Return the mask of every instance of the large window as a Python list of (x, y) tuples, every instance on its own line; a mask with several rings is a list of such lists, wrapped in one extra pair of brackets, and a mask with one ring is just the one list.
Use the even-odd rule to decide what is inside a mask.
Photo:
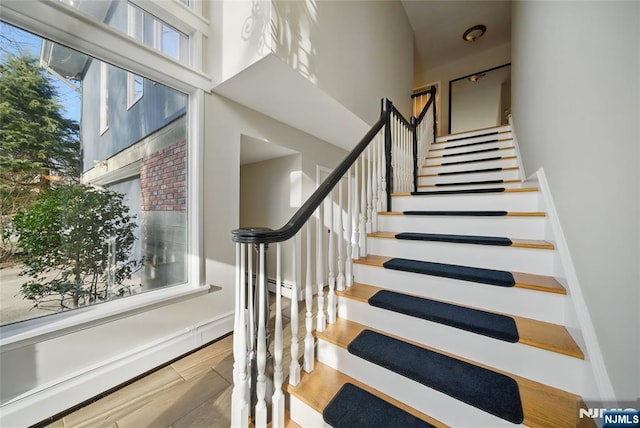
[[(188, 96), (171, 88), (1, 22), (3, 43), (0, 53), (0, 83), (3, 94), (15, 94), (4, 99), (0, 111), (0, 157), (3, 167), (0, 171), (0, 185), (2, 229), (0, 280), (2, 287), (1, 319), (3, 325), (111, 301), (187, 282), (188, 239), (187, 234), (187, 114)], [(124, 2), (110, 13), (111, 18), (140, 23), (141, 19)], [(135, 27), (132, 35), (143, 34)]]

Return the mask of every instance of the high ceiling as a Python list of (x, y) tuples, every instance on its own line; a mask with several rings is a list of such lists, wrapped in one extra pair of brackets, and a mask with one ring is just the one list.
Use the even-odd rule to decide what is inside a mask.
[[(422, 74), (426, 68), (433, 69), (466, 56), (477, 54), (481, 52), (510, 42), (511, 36), (511, 1), (507, 0), (502, 1), (468, 0), (461, 1), (455, 0), (401, 0), (413, 29), (415, 37), (415, 62), (414, 69), (417, 74)], [(474, 42), (467, 42), (462, 39), (462, 35), (466, 29), (479, 24), (484, 24), (487, 28), (486, 34)]]

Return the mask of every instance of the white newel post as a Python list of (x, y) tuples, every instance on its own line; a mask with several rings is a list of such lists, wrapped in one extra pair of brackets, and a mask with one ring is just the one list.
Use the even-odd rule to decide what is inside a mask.
[(246, 244), (236, 243), (236, 279), (235, 300), (234, 337), (233, 345), (234, 363), (233, 375), (234, 383), (232, 394), (232, 404), (231, 425), (233, 428), (240, 427), (244, 428), (248, 427), (249, 417), (248, 393), (247, 354), (245, 315), (245, 250)]

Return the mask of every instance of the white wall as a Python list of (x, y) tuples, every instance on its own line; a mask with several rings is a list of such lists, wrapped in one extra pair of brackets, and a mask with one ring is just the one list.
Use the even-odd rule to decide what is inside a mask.
[(342, 147), (352, 148), (380, 116), (380, 100), (384, 97), (390, 98), (405, 115), (409, 116), (413, 60), (413, 40), (412, 31), (402, 5), (397, 1), (260, 1), (239, 0), (231, 2), (213, 2), (207, 5), (207, 15), (212, 27), (212, 35), (208, 41), (210, 58), (208, 62), (213, 74), (214, 91), (275, 119)]
[(449, 107), (449, 81), (477, 72), (506, 64), (511, 62), (511, 44), (505, 44), (494, 48), (483, 51), (475, 55), (471, 55), (450, 63), (434, 68), (427, 68), (424, 72), (416, 73), (414, 79), (413, 88), (419, 88), (428, 84), (441, 81), (440, 105), (438, 105), (440, 121), (438, 125), (438, 135), (446, 135), (448, 131), (449, 115), (448, 111)]
[(640, 2), (554, 2), (520, 1), (513, 4), (513, 21), (512, 110), (525, 169), (531, 172), (544, 168), (603, 354), (618, 400), (632, 400), (640, 397), (640, 320), (638, 316), (640, 280), (639, 188), (640, 94), (640, 40), (637, 31), (640, 26)]
[(410, 99), (413, 70), (413, 33), (404, 9), (399, 1), (293, 1), (273, 0), (273, 52), (286, 63), (371, 125), (378, 119), (380, 112), (380, 98), (388, 97), (406, 117), (410, 117)]
[[(207, 187), (205, 191), (205, 230), (204, 234), (207, 281), (227, 288), (231, 299), (234, 284), (233, 267), (235, 263), (235, 254), (230, 232), (240, 226), (240, 144), (243, 136), (247, 136), (279, 145), (300, 153), (301, 188), (302, 193), (299, 201), (289, 199), (289, 211), (293, 211), (297, 204), (302, 204), (315, 188), (316, 165), (333, 168), (347, 155), (346, 151), (234, 102), (221, 96), (211, 95), (206, 100), (206, 114), (209, 119), (206, 124), (207, 144), (205, 148), (205, 172), (204, 181)], [(272, 222), (269, 226), (276, 228), (285, 225), (272, 223), (285, 214), (277, 208), (273, 208), (274, 215), (266, 215), (266, 220)], [(260, 223), (249, 226), (265, 226), (264, 219)]]

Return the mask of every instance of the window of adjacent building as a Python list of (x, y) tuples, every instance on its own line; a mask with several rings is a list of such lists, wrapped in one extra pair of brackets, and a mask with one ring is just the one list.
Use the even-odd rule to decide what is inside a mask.
[[(33, 116), (32, 110), (19, 112), (26, 104), (17, 99), (13, 104), (15, 121), (1, 125), (11, 131), (6, 134), (16, 149), (8, 153), (17, 169), (0, 168), (0, 182), (14, 185), (7, 194), (15, 199), (1, 205), (2, 255), (8, 254), (12, 268), (2, 270), (3, 299), (0, 312), (3, 325), (123, 299), (139, 294), (187, 283), (188, 254), (187, 219), (188, 192), (187, 183), (187, 95), (152, 80), (0, 22), (4, 46), (0, 53), (3, 86), (7, 76), (13, 75), (11, 82), (39, 82), (48, 90), (24, 92), (51, 95), (50, 106), (55, 111), (49, 122)], [(60, 125), (46, 129), (29, 125), (47, 123), (60, 118)], [(114, 109), (132, 101), (137, 102), (136, 109)], [(20, 212), (33, 214), (26, 223), (16, 216)], [(28, 232), (34, 232), (29, 246), (23, 245)], [(80, 263), (76, 266), (71, 254), (74, 250)], [(43, 259), (29, 261), (37, 252)], [(10, 106), (12, 99), (6, 98), (2, 103)]]

